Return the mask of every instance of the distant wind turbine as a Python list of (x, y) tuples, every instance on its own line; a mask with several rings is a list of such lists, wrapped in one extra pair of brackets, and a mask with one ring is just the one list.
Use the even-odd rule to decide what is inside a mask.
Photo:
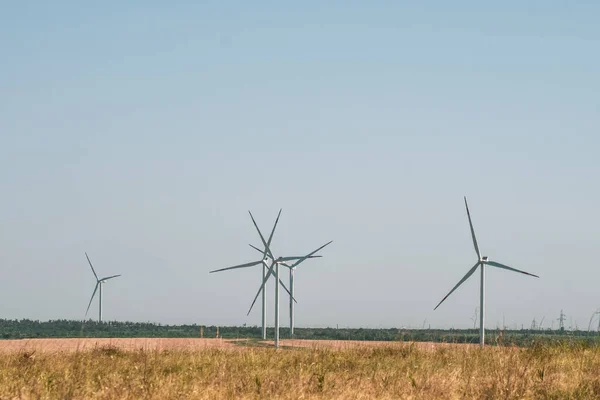
[[(278, 258), (274, 257), (269, 247), (265, 241), (257, 227), (261, 239), (272, 260), (272, 263), (267, 274), (263, 280), (262, 284), (257, 293), (248, 312), (249, 315), (259, 295), (264, 288), (266, 283), (271, 275), (275, 274), (276, 279), (280, 281), (279, 274), (279, 266), (284, 265), (291, 269), (312, 256), (319, 251), (331, 243), (333, 242), (331, 241), (327, 243), (310, 253), (301, 258), (292, 265), (286, 265), (287, 257), (280, 257)], [(275, 285), (275, 347), (278, 347), (279, 343), (279, 285)], [(294, 301), (292, 294), (292, 292), (288, 292)]]
[[(312, 256), (319, 251), (331, 243), (331, 241), (320, 247), (314, 251), (296, 261), (292, 266), (286, 264), (286, 261), (291, 261), (297, 258), (295, 257), (282, 257), (276, 258), (273, 254), (267, 242), (265, 242), (264, 238), (250, 211), (249, 212), (250, 216), (265, 248), (265, 252), (271, 257), (272, 262), (268, 272), (264, 278), (262, 284), (257, 293), (248, 312), (249, 315), (258, 296), (264, 289), (264, 287), (271, 274), (275, 273), (276, 282), (277, 281), (281, 282), (279, 272), (279, 265), (283, 264), (287, 266), (291, 269)], [(275, 284), (275, 347), (278, 347), (279, 343), (279, 285)], [(292, 292), (288, 291), (292, 300), (295, 301)]]
[(487, 265), (520, 273), (538, 278), (539, 276), (520, 270), (508, 266), (500, 263), (489, 260), (487, 256), (481, 256), (477, 242), (468, 206), (466, 196), (464, 199), (472, 237), (474, 246), (478, 259), (476, 263), (458, 283), (454, 287), (440, 302), (434, 309), (435, 310), (463, 283), (475, 272), (478, 267), (481, 267), (480, 290), (480, 344), (483, 348), (485, 341), (485, 273), (484, 267)]
[[(297, 302), (294, 297), (294, 272), (298, 264), (307, 259), (318, 258), (323, 257), (319, 255), (313, 255), (306, 258), (296, 256), (294, 257), (281, 257), (278, 259), (281, 265), (286, 266), (289, 270), (289, 290), (287, 290), (289, 295), (289, 303), (290, 331), (290, 335), (294, 335), (294, 303), (298, 303)], [(258, 251), (262, 253), (264, 251), (251, 244), (249, 246)], [(299, 260), (291, 265), (290, 265), (285, 261), (293, 261), (295, 260)], [(260, 293), (264, 293), (264, 286), (262, 292)], [(265, 279), (264, 275), (262, 279)], [(266, 263), (263, 264), (266, 266)]]
[(87, 308), (85, 316), (87, 317), (88, 312), (95, 295), (99, 288), (99, 322), (102, 322), (102, 285), (107, 281), (114, 278), (121, 276), (120, 274), (107, 277), (99, 279), (96, 273), (90, 260), (86, 252), (85, 254), (94, 275), (97, 282), (89, 303)]
[[(269, 248), (282, 211), (280, 208), (278, 215), (267, 242), (265, 242), (264, 238), (253, 217), (249, 210), (249, 213), (253, 223), (265, 247), (264, 251), (252, 245), (249, 245), (263, 255), (260, 260), (230, 267), (209, 271), (212, 273), (235, 269), (251, 267), (257, 265), (262, 264), (263, 267), (262, 278), (261, 282), (267, 280), (271, 274), (266, 274), (269, 267), (269, 260), (273, 265), (273, 258)], [(266, 340), (266, 291), (263, 285), (263, 287), (259, 294), (262, 293), (262, 336)], [(287, 261), (294, 261), (304, 258), (301, 256), (296, 256), (292, 257), (281, 257), (275, 261), (281, 263)], [(279, 283), (286, 291), (290, 295), (291, 301), (296, 302), (291, 292), (279, 277), (277, 279)], [(279, 285), (276, 285), (276, 296), (278, 297)], [(310, 258), (321, 257), (319, 256), (311, 256)], [(278, 315), (275, 316), (278, 323)]]
[[(294, 303), (297, 303), (294, 297), (294, 273), (298, 265), (307, 259), (318, 258), (323, 257), (319, 255), (312, 255), (305, 258), (303, 257), (282, 257), (278, 258), (278, 262), (289, 269), (289, 290), (288, 292), (290, 296), (289, 301), (290, 334), (291, 337), (294, 333), (294, 311)], [(250, 244), (250, 248), (251, 247), (260, 252), (263, 251), (257, 248), (257, 247)], [(299, 260), (291, 265), (286, 262), (294, 260)], [(263, 291), (264, 293), (264, 286)]]
[[(306, 260), (306, 259), (316, 257), (322, 257), (320, 256), (314, 256), (310, 255), (300, 259), (294, 263), (290, 265), (284, 261), (282, 264), (288, 267), (289, 271), (289, 280), (290, 292), (289, 307), (290, 329), (290, 336), (294, 335), (294, 323), (295, 325), (294, 312), (295, 312), (293, 299), (294, 293), (294, 273), (298, 265)], [(321, 247), (311, 254), (313, 254), (328, 245), (331, 241)]]
[[(257, 265), (261, 264), (263, 268), (262, 269), (262, 280), (266, 276), (268, 267), (267, 261), (268, 262), (266, 247), (264, 251), (257, 249), (262, 255), (261, 259), (257, 261), (234, 266), (210, 271), (212, 273), (235, 269), (251, 267)], [(261, 319), (262, 327), (262, 337), (264, 341), (266, 338), (266, 330), (267, 326), (266, 321), (267, 308), (266, 303), (266, 291), (262, 290), (262, 315)], [(271, 232), (267, 243), (270, 245), (277, 225), (282, 211), (280, 208), (278, 215)], [(284, 286), (285, 290), (289, 292), (289, 291), (281, 281), (279, 282)], [(252, 219), (253, 219), (252, 215), (250, 214)]]

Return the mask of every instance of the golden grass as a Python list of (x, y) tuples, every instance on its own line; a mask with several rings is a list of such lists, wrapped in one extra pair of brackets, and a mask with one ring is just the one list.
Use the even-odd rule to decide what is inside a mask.
[(367, 346), (352, 346), (336, 349), (323, 346), (278, 349), (259, 347), (207, 347), (200, 349), (151, 349), (125, 350), (105, 344), (92, 349), (79, 351), (34, 351), (24, 350), (0, 353), (0, 399), (216, 399), (220, 398), (328, 399), (457, 399), (461, 398), (478, 399), (600, 399), (600, 349), (569, 345), (538, 346), (526, 349), (489, 347), (482, 350), (474, 346), (424, 346), (408, 343), (394, 343), (389, 345)]

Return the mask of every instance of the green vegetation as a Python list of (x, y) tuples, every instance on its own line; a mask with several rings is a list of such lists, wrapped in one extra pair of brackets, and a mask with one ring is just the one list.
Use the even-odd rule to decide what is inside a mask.
[[(201, 325), (165, 325), (149, 323), (117, 322), (72, 321), (68, 320), (41, 321), (23, 320), (0, 320), (0, 338), (5, 339), (38, 338), (75, 338), (79, 337), (132, 338), (138, 337), (155, 338), (200, 338)], [(312, 328), (296, 328), (294, 338), (299, 339), (332, 340), (400, 341), (459, 343), (478, 343), (478, 331), (473, 329), (462, 330), (402, 329), (392, 328), (388, 329)], [(575, 331), (505, 330), (500, 338), (498, 330), (488, 330), (487, 340), (489, 344), (527, 346), (541, 342), (564, 341), (582, 341), (591, 344), (596, 343), (600, 344), (600, 337), (597, 332)], [(223, 338), (260, 338), (261, 328), (256, 327), (219, 327), (219, 335)], [(216, 338), (217, 326), (202, 326), (203, 338)], [(288, 329), (280, 328), (282, 338), (288, 338)], [(272, 327), (268, 332), (269, 337), (274, 336)]]

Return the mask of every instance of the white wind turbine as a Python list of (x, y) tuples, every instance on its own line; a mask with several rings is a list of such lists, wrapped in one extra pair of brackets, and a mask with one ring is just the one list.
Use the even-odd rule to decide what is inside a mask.
[[(294, 326), (295, 322), (294, 315), (294, 304), (293, 300), (294, 292), (294, 274), (295, 270), (299, 264), (306, 260), (307, 258), (303, 258), (290, 265), (285, 262), (281, 263), (289, 268), (289, 278), (290, 294), (289, 307), (290, 329), (290, 336), (293, 336), (294, 332)], [(308, 257), (309, 259), (313, 257)], [(328, 244), (332, 242), (326, 243)]]
[(485, 273), (484, 267), (487, 265), (520, 273), (538, 278), (539, 276), (520, 270), (510, 267), (500, 263), (489, 260), (487, 256), (481, 256), (477, 242), (469, 211), (466, 196), (464, 199), (468, 217), (474, 247), (477, 254), (478, 260), (476, 263), (467, 273), (441, 301), (434, 309), (436, 309), (463, 283), (475, 272), (478, 267), (481, 267), (480, 290), (480, 344), (483, 348), (485, 341)]
[(99, 279), (88, 256), (85, 252), (86, 257), (94, 275), (97, 282), (89, 303), (87, 308), (85, 316), (87, 317), (88, 312), (95, 295), (99, 287), (99, 322), (102, 322), (102, 286), (107, 280), (115, 278), (121, 276), (120, 274)]

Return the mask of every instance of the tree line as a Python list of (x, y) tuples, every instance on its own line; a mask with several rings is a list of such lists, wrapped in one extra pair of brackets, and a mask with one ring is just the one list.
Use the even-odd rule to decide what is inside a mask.
[[(18, 320), (0, 319), (0, 339), (59, 338), (132, 338), (140, 337), (151, 338), (213, 338), (218, 337), (231, 339), (236, 338), (261, 339), (261, 328), (257, 326), (207, 326), (198, 324), (184, 325), (167, 325), (145, 322), (121, 322), (111, 321), (107, 322), (67, 320), (56, 320), (44, 321), (24, 319)], [(479, 332), (475, 329), (414, 329), (392, 328), (295, 328), (294, 339), (331, 340), (394, 341), (442, 342), (451, 343), (478, 343)], [(525, 346), (536, 342), (556, 340), (577, 339), (600, 345), (600, 337), (597, 332), (578, 331), (503, 330), (487, 330), (490, 344)], [(289, 338), (289, 328), (280, 328), (281, 338)], [(267, 330), (268, 337), (273, 337), (273, 327)]]

